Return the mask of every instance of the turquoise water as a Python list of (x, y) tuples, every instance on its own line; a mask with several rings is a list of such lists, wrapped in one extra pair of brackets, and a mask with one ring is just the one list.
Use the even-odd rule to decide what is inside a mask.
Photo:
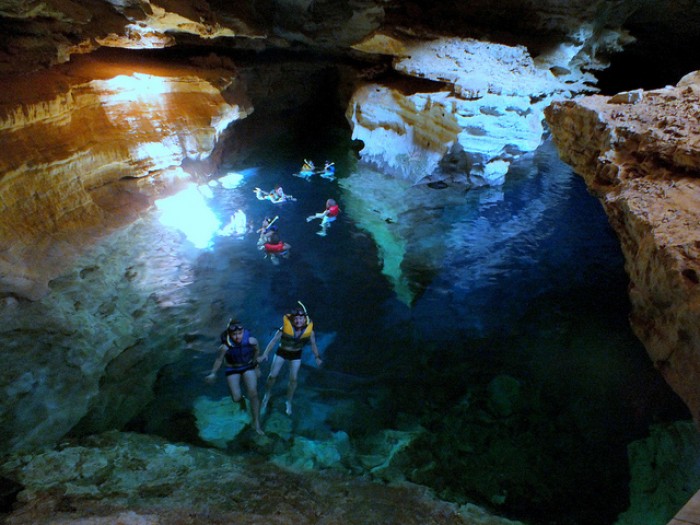
[[(256, 249), (257, 234), (217, 238), (198, 258), (194, 270), (195, 294), (218, 315), (238, 316), (265, 345), (280, 322), (281, 314), (301, 299), (313, 317), (324, 361), (321, 370), (304, 360), (290, 433), (319, 441), (344, 431), (357, 451), (369, 452), (378, 436), (394, 430), (417, 436), (402, 450), (392, 470), (377, 477), (401, 477), (433, 488), (443, 498), (460, 502), (474, 501), (506, 515), (536, 523), (609, 524), (628, 506), (626, 444), (647, 434), (650, 423), (684, 416), (681, 406), (654, 370), (628, 325), (627, 279), (618, 243), (598, 202), (586, 192), (583, 181), (559, 160), (550, 142), (512, 169), (503, 189), (404, 187), (357, 163), (347, 139), (335, 143), (299, 144), (271, 141), (245, 157), (230, 151), (220, 174), (241, 173), (241, 184), (233, 189), (214, 188), (210, 208), (224, 220), (240, 208), (256, 230), (265, 215), (277, 216), (282, 239), (292, 245), (290, 256), (275, 266)], [(212, 354), (196, 354), (161, 374), (159, 416), (142, 427), (174, 438), (198, 440), (192, 424), (178, 417), (199, 396), (226, 397), (224, 380), (209, 388), (200, 381), (211, 365)], [(292, 177), (304, 158), (336, 161), (338, 181)], [(337, 200), (343, 212), (324, 238), (317, 235), (318, 221), (307, 223), (305, 217), (320, 210), (329, 196)], [(298, 201), (275, 205), (254, 198), (253, 188), (271, 189), (278, 182)], [(284, 440), (266, 449), (243, 437), (230, 450), (272, 457), (286, 447)], [(362, 475), (365, 463), (345, 458), (341, 467)], [(211, 349), (222, 326), (212, 330)], [(272, 415), (281, 412), (279, 403), (271, 407)], [(287, 382), (281, 375), (278, 394)]]

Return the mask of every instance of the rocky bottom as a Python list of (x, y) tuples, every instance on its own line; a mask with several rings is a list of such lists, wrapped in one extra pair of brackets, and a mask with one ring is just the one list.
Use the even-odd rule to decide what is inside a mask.
[(514, 522), (494, 516), (473, 505), (455, 505), (438, 500), (422, 487), (405, 483), (387, 485), (334, 472), (295, 473), (260, 461), (253, 457), (231, 456), (216, 450), (173, 444), (159, 438), (131, 433), (108, 432), (77, 442), (65, 443), (58, 448), (31, 455), (17, 456), (2, 467), (3, 475), (17, 479), (24, 487), (18, 494), (14, 509), (2, 522), (8, 525), (108, 524), (137, 525), (290, 523), (339, 524), (393, 523), (412, 524), (505, 524)]

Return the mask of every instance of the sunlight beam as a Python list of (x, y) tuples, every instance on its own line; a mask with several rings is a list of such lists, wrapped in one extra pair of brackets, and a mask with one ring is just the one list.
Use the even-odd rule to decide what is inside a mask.
[(208, 206), (204, 197), (196, 185), (192, 184), (182, 191), (173, 196), (157, 200), (155, 203), (160, 213), (159, 220), (165, 226), (181, 231), (196, 248), (203, 249), (207, 248), (211, 245), (212, 239), (221, 226), (220, 221)]

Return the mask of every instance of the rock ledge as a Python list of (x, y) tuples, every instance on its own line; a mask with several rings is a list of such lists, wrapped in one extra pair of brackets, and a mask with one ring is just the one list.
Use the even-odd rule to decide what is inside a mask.
[(670, 385), (690, 408), (694, 421), (700, 421), (700, 135), (697, 124), (700, 113), (700, 71), (684, 76), (677, 85), (647, 92), (637, 91), (621, 93), (611, 97), (591, 96), (572, 101), (554, 103), (544, 111), (561, 157), (583, 176), (590, 191), (599, 198), (620, 240), (630, 278), (631, 324), (656, 366)]

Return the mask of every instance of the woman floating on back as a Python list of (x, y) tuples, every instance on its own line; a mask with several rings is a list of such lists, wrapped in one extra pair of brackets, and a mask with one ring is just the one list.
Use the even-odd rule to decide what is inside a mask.
[(296, 201), (297, 199), (292, 196), (285, 193), (282, 187), (278, 183), (272, 191), (266, 192), (256, 187), (254, 191), (258, 200), (271, 200), (269, 201), (276, 204), (287, 201)]

